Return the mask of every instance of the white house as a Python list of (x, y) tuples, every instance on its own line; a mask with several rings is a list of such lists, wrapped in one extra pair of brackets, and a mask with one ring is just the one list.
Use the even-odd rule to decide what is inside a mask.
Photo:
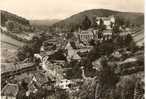
[(87, 42), (94, 38), (94, 33), (93, 29), (87, 29), (89, 30), (85, 30), (79, 31), (78, 36), (80, 41)]
[(111, 24), (112, 22), (114, 26), (115, 21), (115, 17), (113, 16), (110, 16), (106, 17), (96, 17), (96, 22), (98, 26), (100, 24), (100, 20), (101, 18), (103, 22), (107, 29), (111, 29)]
[(68, 85), (73, 83), (69, 80), (65, 79), (64, 79), (56, 83), (56, 87), (57, 86), (62, 89), (69, 89), (69, 86)]

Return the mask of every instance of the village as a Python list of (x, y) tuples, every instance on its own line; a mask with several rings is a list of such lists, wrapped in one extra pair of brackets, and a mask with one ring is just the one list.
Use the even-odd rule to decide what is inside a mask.
[[(105, 97), (109, 90), (109, 95), (107, 99), (111, 96), (111, 97), (116, 97), (120, 96), (120, 99), (144, 99), (144, 64), (144, 42), (140, 39), (135, 39), (136, 31), (132, 28), (127, 27), (123, 25), (118, 27), (118, 31), (114, 30), (117, 25), (116, 21), (115, 16), (111, 16), (103, 17), (96, 17), (96, 23), (98, 28), (91, 28), (84, 30), (80, 28), (77, 30), (72, 32), (72, 35), (69, 39), (67, 33), (58, 33), (58, 36), (49, 35), (47, 39), (43, 41), (41, 46), (39, 52), (33, 54), (32, 59), (27, 58), (21, 62), (13, 64), (10, 66), (1, 65), (2, 77), (2, 90), (1, 94), (3, 99), (106, 99), (102, 97)], [(116, 88), (120, 88), (114, 90), (120, 91), (120, 89), (125, 88), (128, 87), (127, 93), (125, 94), (125, 90), (121, 90), (124, 95), (118, 94), (118, 91), (114, 96), (109, 89)], [(131, 92), (130, 88), (132, 88), (129, 82), (129, 88), (127, 85), (120, 86), (120, 82), (121, 83), (128, 83), (128, 77), (129, 74), (131, 78), (129, 78), (132, 84), (135, 83), (134, 91)], [(102, 88), (100, 88), (101, 85), (105, 86)], [(136, 79), (133, 83), (132, 81), (132, 80)], [(103, 84), (99, 83), (103, 81)], [(142, 98), (136, 98), (140, 96)], [(127, 80), (126, 82), (123, 79)], [(116, 99), (112, 98), (110, 99)]]

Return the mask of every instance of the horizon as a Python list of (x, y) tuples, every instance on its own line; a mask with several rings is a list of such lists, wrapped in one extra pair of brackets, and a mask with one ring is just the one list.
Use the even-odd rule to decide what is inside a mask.
[[(51, 18), (37, 19), (28, 19), (28, 18), (15, 13), (9, 11), (3, 10), (4, 11), (11, 13), (23, 18), (30, 20), (63, 20), (72, 16), (76, 14), (81, 13), (79, 12), (74, 14), (66, 17), (66, 18), (63, 19)], [(109, 9), (98, 8), (100, 9), (95, 9), (98, 10), (102, 9), (105, 10), (115, 11), (122, 12), (127, 12), (125, 11), (121, 11)], [(134, 12), (130, 11), (132, 12), (129, 11), (129, 13), (140, 13), (144, 14), (144, 12)], [(89, 10), (80, 11), (82, 12), (90, 10), (95, 10), (93, 9), (87, 9)], [(0, 8), (0, 10), (1, 10), (1, 9)]]
[[(31, 1), (25, 0), (21, 0), (21, 3), (20, 0), (4, 0), (6, 1), (1, 1), (0, 6), (0, 10), (3, 10), (12, 13), (30, 20), (62, 20), (67, 18), (73, 15), (87, 10), (98, 9), (104, 9), (116, 11), (125, 12), (129, 12), (144, 13), (144, 0), (123, 0), (117, 1), (119, 0), (109, 0), (111, 1), (103, 0), (78, 0), (80, 1), (72, 0), (64, 0), (60, 1), (54, 0), (55, 1), (44, 0), (43, 2), (40, 0), (29, 0)], [(32, 5), (35, 1), (35, 3), (32, 7)], [(23, 5), (26, 4), (27, 4), (27, 6)], [(42, 6), (44, 7), (41, 7)]]

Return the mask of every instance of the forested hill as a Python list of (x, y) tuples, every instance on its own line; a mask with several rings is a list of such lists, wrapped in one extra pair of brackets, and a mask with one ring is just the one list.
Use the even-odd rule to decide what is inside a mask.
[(87, 10), (76, 14), (63, 20), (56, 23), (49, 28), (57, 28), (55, 27), (62, 29), (70, 29), (73, 25), (73, 27), (77, 27), (81, 25), (82, 21), (83, 21), (85, 16), (87, 16), (90, 20), (92, 23), (93, 25), (95, 20), (94, 19), (98, 16), (108, 16), (112, 15), (117, 16), (126, 20), (128, 20), (133, 24), (140, 25), (144, 24), (144, 14), (142, 13), (126, 12), (123, 12), (115, 11), (104, 9), (93, 9), (91, 10)]
[(9, 12), (2, 10), (0, 10), (1, 18), (1, 25), (4, 26), (5, 26), (6, 22), (9, 21), (13, 21), (23, 25), (30, 25), (29, 22), (30, 21), (26, 19), (15, 14), (13, 14)]

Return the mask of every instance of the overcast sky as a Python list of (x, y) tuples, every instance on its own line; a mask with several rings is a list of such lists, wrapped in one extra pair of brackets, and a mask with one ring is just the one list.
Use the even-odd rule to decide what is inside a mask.
[(5, 10), (16, 14), (20, 16), (24, 17), (28, 19), (63, 19), (79, 12), (90, 9), (96, 9), (100, 8), (116, 10), (121, 11), (140, 12), (144, 12), (144, 0), (0, 0), (0, 8), (1, 10)]

